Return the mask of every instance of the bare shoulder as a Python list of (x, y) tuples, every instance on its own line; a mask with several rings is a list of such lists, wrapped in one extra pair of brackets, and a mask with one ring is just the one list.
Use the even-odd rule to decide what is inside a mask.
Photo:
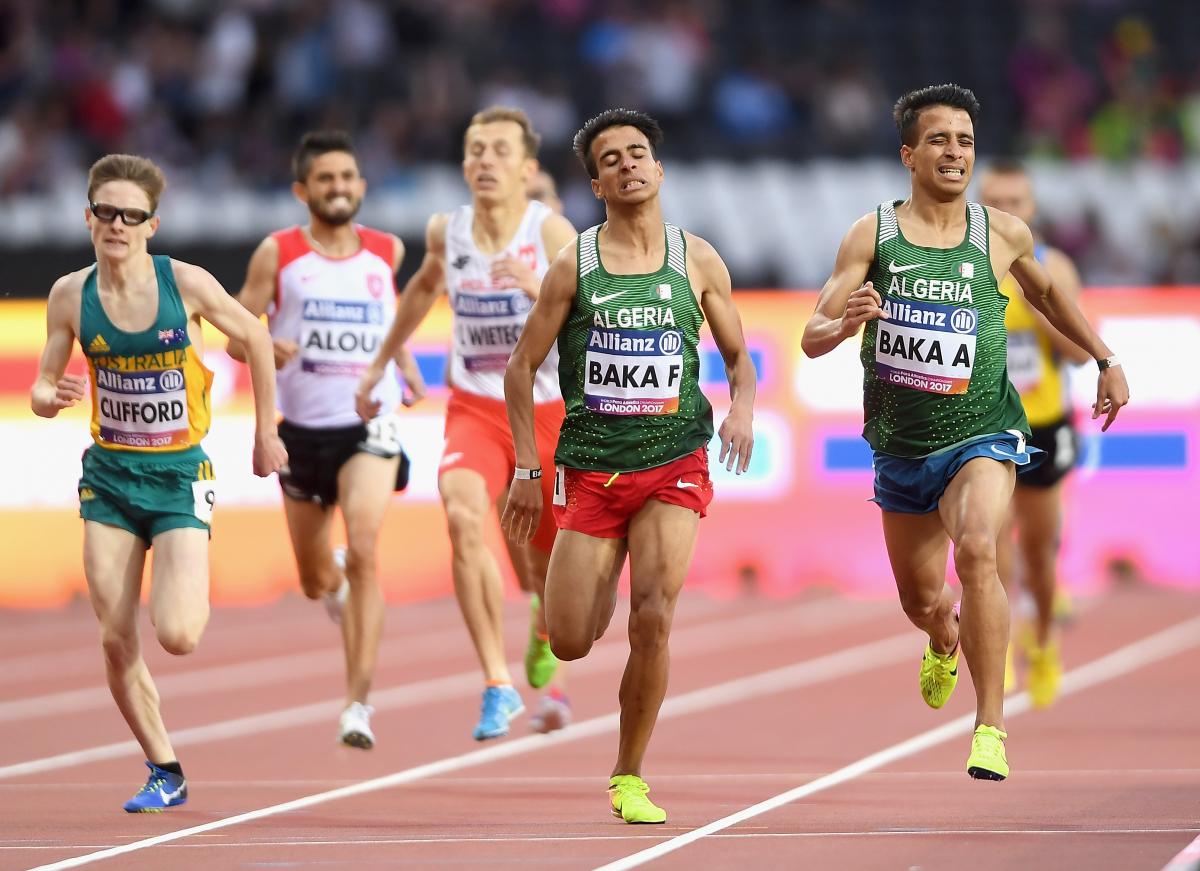
[(542, 241), (548, 255), (552, 257), (574, 240), (577, 234), (575, 229), (571, 222), (563, 216), (558, 214), (549, 214), (542, 223), (541, 231)]
[(83, 286), (87, 277), (94, 267), (89, 266), (60, 276), (52, 285), (48, 299), (48, 303), (66, 303), (80, 298)]
[(406, 251), (404, 242), (398, 235), (389, 233), (388, 236), (393, 244), (393, 258), (392, 267), (393, 271), (397, 270), (403, 261)]
[(859, 217), (850, 227), (844, 237), (843, 245), (855, 250), (866, 249), (873, 255), (875, 242), (878, 232), (879, 219), (877, 211), (873, 210)]
[(450, 217), (450, 213), (435, 213), (428, 220), (426, 230), (426, 245), (428, 252), (440, 256), (444, 255), (447, 229)]
[(1015, 245), (1027, 239), (1032, 245), (1032, 234), (1025, 222), (1019, 218), (1009, 213), (990, 206), (985, 206), (989, 221), (990, 228), (1005, 240)]
[(171, 263), (176, 283), (181, 295), (187, 300), (206, 297), (217, 291), (224, 293), (224, 289), (213, 275), (204, 268), (194, 264), (172, 258)]

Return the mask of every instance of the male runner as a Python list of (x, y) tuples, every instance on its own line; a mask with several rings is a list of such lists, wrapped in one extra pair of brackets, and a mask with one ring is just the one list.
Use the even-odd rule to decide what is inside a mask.
[[(364, 423), (357, 415), (354, 398), (359, 376), (373, 358), (395, 312), (395, 275), (405, 252), (398, 237), (353, 223), (366, 189), (349, 136), (339, 131), (314, 131), (303, 136), (293, 158), (293, 194), (310, 210), (308, 226), (284, 229), (266, 237), (253, 254), (239, 300), (256, 317), (270, 308), (269, 324), (273, 339), (282, 422), (278, 428), (291, 458), (280, 474), (285, 513), (303, 591), (311, 599), (324, 597), (342, 631), (347, 673), (346, 705), (339, 719), (339, 740), (348, 746), (369, 749), (375, 744), (367, 701), (376, 662), (385, 609), (377, 578), (377, 541), (392, 493), (405, 487), (408, 471), (393, 410), (402, 398), (394, 364), (390, 359), (375, 394), (387, 410)], [(402, 376), (413, 392), (402, 399), (407, 406), (423, 396), (424, 385), (413, 359), (401, 349)], [(346, 535), (347, 548), (334, 550), (330, 540), (335, 506), (340, 506)]]
[(1003, 672), (1009, 625), (1008, 603), (996, 572), (996, 540), (1008, 512), (1017, 466), (1030, 464), (1029, 429), (1018, 395), (1006, 376), (1005, 305), (996, 277), (1012, 272), (1030, 302), (1062, 333), (1096, 358), (1100, 372), (1093, 418), (1105, 415), (1105, 431), (1128, 400), (1128, 388), (1120, 364), (1071, 300), (1037, 262), (1031, 232), (1020, 218), (965, 200), (976, 154), (973, 123), (980, 107), (972, 91), (952, 84), (927, 87), (902, 96), (893, 110), (901, 141), (900, 156), (912, 179), (909, 200), (884, 203), (851, 226), (801, 342), (808, 357), (824, 355), (865, 325), (861, 354), (864, 371), (865, 437), (874, 450), (875, 500), (882, 508), (884, 537), (904, 610), (912, 622), (929, 635), (920, 672), (921, 695), (932, 708), (944, 705), (957, 682), (960, 633), (953, 594), (945, 579), (948, 544), (953, 541), (955, 567), (962, 586), (961, 639), (977, 695), (976, 727), (966, 770), (974, 778), (1002, 780), (1010, 773), (1004, 751)]
[[(274, 385), (269, 334), (205, 270), (146, 250), (161, 221), (155, 212), (166, 181), (160, 169), (148, 159), (116, 153), (99, 159), (89, 171), (86, 215), (97, 263), (59, 278), (50, 291), (47, 308), (47, 339), (31, 394), (33, 412), (51, 418), (91, 394), (93, 443), (83, 455), (79, 494), (84, 530), (84, 569), (91, 601), (100, 624), (107, 678), (114, 699), (145, 755), (150, 774), (145, 785), (123, 806), (127, 812), (156, 812), (187, 802), (187, 783), (161, 718), (159, 696), (141, 653), (137, 621), (146, 551), (154, 547), (150, 611), (160, 645), (178, 656), (194, 651), (208, 620), (208, 541), (215, 496), (213, 467), (200, 443), (209, 429), (212, 374), (202, 363), (201, 316), (247, 348), (255, 405), (254, 474), (267, 476), (288, 461), (274, 422)], [(84, 351), (89, 376), (65, 373), (76, 338)]]
[[(998, 541), (999, 574), (1011, 601), (1019, 577), (1034, 600), (1036, 616), (1024, 653), (1028, 666), (1028, 688), (1033, 705), (1044, 708), (1056, 698), (1062, 670), (1058, 645), (1053, 633), (1057, 596), (1056, 570), (1062, 518), (1062, 481), (1074, 466), (1078, 453), (1078, 437), (1072, 417), (1066, 363), (1081, 364), (1088, 361), (1088, 353), (1064, 337), (1026, 299), (1020, 286), (1010, 274), (1001, 281), (1000, 290), (1009, 299), (1005, 314), (1008, 376), (1019, 393), (1031, 430), (1030, 444), (1046, 452), (1044, 463), (1017, 478), (1010, 515)], [(1029, 174), (1019, 162), (1000, 160), (991, 163), (980, 179), (980, 199), (984, 205), (1007, 212), (1031, 225), (1037, 211)], [(1035, 241), (1034, 254), (1059, 289), (1072, 299), (1077, 298), (1081, 281), (1072, 260), (1060, 250)], [(1006, 659), (1005, 692), (1016, 687), (1011, 642)], [(1012, 541), (1015, 525), (1019, 552), (1019, 571)]]
[(535, 375), (557, 341), (560, 381), (567, 407), (555, 457), (554, 515), (559, 528), (546, 585), (546, 612), (553, 652), (564, 661), (582, 658), (607, 627), (615, 607), (618, 579), (627, 555), (631, 565), (630, 652), (620, 689), (621, 723), (617, 759), (608, 785), (612, 813), (630, 823), (663, 823), (667, 813), (650, 801), (640, 768), (666, 689), (669, 665), (668, 640), (676, 602), (687, 573), (701, 517), (712, 498), (706, 447), (713, 433), (712, 410), (698, 385), (700, 324), (707, 320), (725, 364), (733, 404), (720, 430), (722, 462), (742, 473), (750, 463), (755, 372), (746, 348), (726, 266), (708, 242), (663, 221), (659, 193), (664, 171), (655, 154), (663, 135), (656, 121), (643, 113), (614, 108), (588, 121), (575, 136), (574, 149), (589, 173), (594, 194), (605, 203), (607, 222), (586, 231), (556, 258), (506, 372), (505, 387), (518, 464), (502, 520), (506, 532), (517, 542), (527, 541), (546, 512), (537, 478), (544, 476), (533, 406)]
[[(499, 564), (484, 542), (484, 524), (495, 505), (500, 506), (516, 463), (503, 400), (503, 372), (548, 266), (548, 258), (575, 237), (570, 223), (541, 203), (529, 202), (525, 187), (537, 169), (538, 136), (521, 110), (494, 107), (475, 114), (464, 136), (463, 174), (472, 195), (472, 204), (429, 219), (424, 260), (403, 291), (397, 315), (370, 368), (362, 375), (357, 396), (359, 414), (367, 419), (384, 406), (369, 394), (382, 376), (384, 366), (410, 337), (445, 287), (453, 310), (453, 343), (443, 458), (439, 470), (439, 489), (446, 513), (453, 555), (452, 570), (456, 595), (484, 673), (485, 684), (480, 716), (472, 736), (480, 741), (508, 735), (510, 721), (525, 709), (508, 671), (503, 642), (503, 592)], [(553, 360), (538, 373), (536, 393), (538, 426), (551, 446), (564, 412)], [(540, 594), (555, 530), (548, 521), (525, 550), (524, 561)], [(536, 689), (548, 683), (557, 664), (548, 646), (533, 634), (525, 676)]]

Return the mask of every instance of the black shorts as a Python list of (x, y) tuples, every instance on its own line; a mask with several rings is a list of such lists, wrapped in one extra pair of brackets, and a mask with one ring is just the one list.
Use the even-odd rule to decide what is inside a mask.
[(1030, 445), (1040, 448), (1046, 453), (1046, 458), (1040, 465), (1026, 473), (1018, 475), (1016, 481), (1017, 486), (1037, 488), (1050, 488), (1059, 483), (1077, 463), (1080, 455), (1080, 439), (1071, 419), (1065, 418), (1045, 426), (1031, 427)]
[(288, 463), (279, 473), (281, 488), (288, 497), (302, 501), (312, 501), (325, 506), (335, 506), (338, 495), (338, 474), (342, 466), (356, 453), (368, 453), (390, 459), (399, 454), (400, 458), (394, 490), (401, 491), (407, 487), (411, 462), (393, 435), (392, 440), (372, 438), (366, 424), (340, 428), (309, 428), (296, 425), (284, 420), (278, 425), (279, 434), (288, 452)]

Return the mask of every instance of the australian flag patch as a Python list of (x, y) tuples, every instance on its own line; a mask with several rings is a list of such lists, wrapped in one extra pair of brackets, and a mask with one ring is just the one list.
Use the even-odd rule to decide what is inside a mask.
[(158, 330), (158, 339), (161, 345), (168, 346), (181, 342), (186, 338), (186, 330), (182, 328), (172, 328), (168, 329)]

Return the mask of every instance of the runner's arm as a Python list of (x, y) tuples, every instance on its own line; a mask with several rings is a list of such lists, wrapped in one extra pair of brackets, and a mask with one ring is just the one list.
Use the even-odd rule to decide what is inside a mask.
[(740, 317), (732, 297), (731, 281), (727, 267), (711, 244), (701, 238), (688, 234), (689, 273), (700, 277), (700, 303), (718, 349), (724, 361), (731, 399), (729, 412), (719, 429), (721, 445), (719, 461), (726, 464), (726, 469), (742, 474), (748, 469), (753, 447), (753, 406), (756, 390), (756, 372), (746, 345)]
[(172, 264), (180, 292), (189, 313), (203, 317), (227, 337), (240, 343), (244, 347), (250, 374), (255, 406), (256, 431), (253, 455), (253, 467), (256, 475), (266, 476), (285, 465), (288, 457), (277, 432), (275, 401), (275, 368), (271, 336), (262, 322), (230, 296), (212, 275), (198, 266), (173, 260)]
[[(1022, 220), (1006, 213), (989, 208), (993, 227), (1015, 255), (1009, 269), (1022, 288), (1028, 302), (1045, 316), (1049, 323), (1065, 337), (1098, 361), (1114, 355), (1112, 351), (1084, 317), (1075, 300), (1060, 288), (1035, 257), (1032, 233)], [(1121, 366), (1101, 369), (1099, 375), (1096, 402), (1093, 406), (1093, 419), (1106, 414), (1103, 432), (1111, 425), (1121, 407), (1128, 403), (1130, 392)]]
[(78, 281), (74, 275), (66, 275), (56, 281), (50, 292), (47, 303), (47, 336), (40, 360), (38, 375), (31, 389), (31, 408), (36, 415), (48, 418), (54, 418), (61, 409), (73, 406), (83, 399), (86, 387), (85, 376), (65, 374), (72, 353), (76, 330), (73, 313), (78, 310), (79, 295), (72, 292)]
[[(252, 255), (243, 286), (236, 298), (253, 316), (258, 317), (265, 313), (275, 294), (279, 257), (278, 241), (269, 235), (261, 242)], [(297, 351), (296, 342), (277, 338), (274, 342), (275, 363), (277, 368), (282, 367)], [(246, 363), (246, 350), (240, 342), (231, 338), (225, 351), (235, 360)]]
[[(1045, 268), (1053, 284), (1072, 300), (1077, 301), (1081, 286), (1080, 276), (1074, 264), (1066, 254), (1054, 247), (1046, 250), (1044, 263)], [(1064, 359), (1076, 365), (1086, 363), (1090, 358), (1087, 351), (1068, 339), (1050, 324), (1041, 312), (1033, 309), (1035, 316), (1041, 324), (1046, 333), (1055, 352)]]
[(874, 257), (874, 245), (877, 226), (876, 213), (869, 213), (855, 222), (845, 236), (839, 248), (832, 275), (826, 282), (818, 299), (814, 313), (805, 326), (801, 343), (803, 352), (810, 358), (821, 356), (833, 350), (843, 341), (857, 333), (862, 324), (881, 315), (882, 298), (869, 281), (864, 283)]
[(426, 232), (426, 252), (418, 269), (410, 278), (401, 294), (395, 317), (373, 361), (361, 377), (355, 396), (356, 408), (362, 420), (371, 420), (381, 412), (378, 401), (371, 399), (371, 393), (382, 377), (390, 360), (396, 359), (401, 348), (424, 319), (445, 286), (445, 243), (448, 214), (435, 214), (428, 222)]
[[(539, 295), (531, 310), (506, 368), (504, 383), (507, 411), (515, 449), (516, 467), (524, 469), (540, 468), (535, 429), (533, 386), (537, 370), (541, 366), (569, 316), (577, 290), (577, 254), (574, 246), (567, 246), (560, 251), (544, 277)], [(501, 527), (516, 544), (527, 544), (536, 529), (543, 509), (541, 485), (538, 480), (514, 479), (510, 484), (508, 499), (501, 517)]]

